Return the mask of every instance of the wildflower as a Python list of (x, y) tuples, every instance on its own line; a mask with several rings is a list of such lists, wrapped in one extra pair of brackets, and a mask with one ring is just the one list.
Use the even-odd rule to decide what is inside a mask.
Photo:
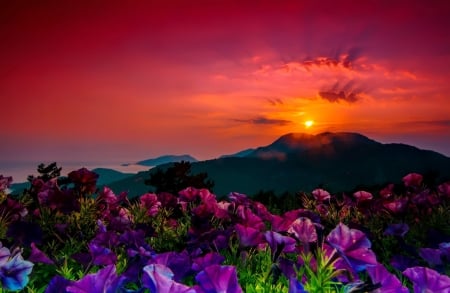
[(365, 201), (371, 200), (373, 197), (371, 193), (366, 191), (358, 191), (354, 193), (353, 194), (353, 195), (356, 199), (357, 203), (359, 203)]
[(450, 277), (440, 274), (434, 270), (424, 267), (413, 267), (406, 269), (402, 274), (408, 277), (413, 284), (414, 292), (450, 292)]
[(198, 293), (209, 293), (220, 292), (239, 293), (243, 292), (238, 282), (237, 275), (235, 267), (231, 266), (212, 265), (206, 268), (202, 271), (196, 275), (195, 279), (198, 284), (195, 288)]
[(31, 243), (31, 253), (29, 257), (28, 256), (28, 260), (35, 263), (54, 264), (53, 260), (50, 259), (46, 254), (36, 247), (35, 243)]
[(301, 243), (305, 244), (317, 241), (317, 234), (316, 229), (312, 221), (308, 218), (304, 217), (300, 217), (292, 223), (290, 229), (289, 227), (288, 232), (293, 234)]
[(272, 231), (265, 231), (264, 236), (271, 249), (273, 262), (277, 261), (277, 260), (281, 253), (286, 252), (286, 253), (293, 252), (295, 251), (296, 247), (296, 240), (291, 237), (282, 235), (282, 234)]
[(405, 186), (408, 187), (420, 187), (422, 183), (423, 177), (421, 174), (415, 173), (410, 173), (403, 177), (402, 180)]
[(116, 268), (114, 265), (110, 265), (93, 274), (88, 274), (81, 279), (67, 286), (67, 292), (78, 293), (96, 293), (101, 292), (110, 293), (117, 292), (120, 288), (125, 280), (125, 278), (116, 274)]
[(315, 200), (319, 202), (324, 202), (322, 201), (327, 200), (331, 198), (331, 196), (329, 192), (323, 189), (322, 189), (319, 188), (312, 191), (312, 195), (314, 196)]
[(149, 289), (151, 293), (195, 293), (195, 290), (183, 284), (177, 282), (173, 280), (174, 275), (172, 271), (167, 266), (160, 264), (150, 264), (143, 268), (144, 273), (142, 278), (142, 282), (145, 288)]
[(368, 265), (377, 265), (376, 257), (373, 251), (370, 249), (371, 243), (364, 233), (356, 229), (351, 229), (347, 226), (341, 223), (339, 223), (337, 227), (329, 233), (329, 234), (326, 238), (327, 243), (337, 251), (342, 258), (344, 258), (351, 267), (358, 272), (364, 270)]
[(235, 227), (236, 233), (238, 238), (240, 242), (241, 247), (245, 247), (256, 246), (260, 244), (263, 240), (263, 236), (260, 230), (250, 227), (244, 226), (240, 224), (236, 224)]
[(399, 224), (390, 224), (385, 230), (383, 235), (396, 236), (404, 237), (409, 230), (409, 226), (407, 224), (401, 223)]
[(219, 265), (223, 263), (225, 259), (221, 254), (214, 252), (210, 252), (203, 256), (193, 259), (192, 268), (193, 270), (198, 272), (201, 271), (207, 267), (211, 265), (219, 264), (217, 265)]
[(404, 287), (398, 278), (394, 275), (389, 272), (382, 264), (378, 263), (377, 265), (373, 266), (367, 266), (367, 272), (371, 279), (374, 284), (380, 284), (381, 287), (370, 292), (377, 293), (407, 293), (409, 292), (408, 288)]
[(160, 207), (161, 207), (161, 202), (159, 202), (156, 194), (152, 193), (146, 193), (139, 198), (140, 202), (140, 205), (144, 207), (147, 211), (147, 215), (151, 217), (155, 216), (158, 212)]
[(68, 175), (69, 180), (75, 184), (76, 189), (78, 189), (81, 193), (85, 193), (89, 194), (93, 193), (96, 189), (96, 186), (97, 180), (99, 176), (97, 173), (90, 171), (89, 170), (85, 168), (81, 168), (81, 169), (74, 171), (70, 172)]

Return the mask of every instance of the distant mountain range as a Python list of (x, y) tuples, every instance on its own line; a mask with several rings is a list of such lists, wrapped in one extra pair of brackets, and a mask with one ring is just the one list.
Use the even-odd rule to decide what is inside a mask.
[[(402, 177), (411, 172), (433, 175), (438, 180), (450, 180), (450, 158), (433, 151), (419, 149), (413, 146), (402, 144), (384, 144), (357, 133), (334, 133), (327, 132), (315, 135), (299, 133), (292, 133), (284, 135), (269, 145), (242, 151), (232, 155), (226, 155), (213, 160), (199, 161), (192, 161), (192, 173), (206, 172), (215, 183), (213, 192), (219, 195), (225, 195), (233, 191), (253, 195), (260, 191), (273, 191), (278, 194), (285, 192), (310, 191), (318, 187), (323, 187), (332, 192), (349, 191), (362, 186), (377, 186), (400, 181)], [(152, 190), (150, 186), (143, 184), (157, 168), (153, 168), (108, 184), (115, 192), (129, 191), (130, 198)], [(158, 164), (158, 168), (168, 168), (172, 163)], [(143, 161), (152, 163), (157, 162), (153, 159)]]
[(152, 167), (164, 164), (175, 162), (185, 161), (190, 162), (195, 162), (199, 161), (195, 158), (189, 155), (185, 154), (186, 155), (166, 155), (155, 158), (140, 161), (135, 164)]

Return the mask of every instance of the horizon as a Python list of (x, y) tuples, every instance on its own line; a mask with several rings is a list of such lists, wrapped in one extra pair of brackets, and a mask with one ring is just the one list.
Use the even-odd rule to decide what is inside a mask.
[(126, 162), (170, 154), (189, 154), (201, 161), (268, 144), (287, 133), (357, 132), (382, 143), (402, 143), (450, 156), (450, 106), (450, 82), (450, 3), (443, 1), (366, 1), (359, 3), (352, 1), (283, 1), (275, 4), (270, 1), (219, 1), (188, 3), (182, 1), (151, 3), (138, 1), (128, 5), (115, 1), (68, 4), (43, 1), (34, 4), (3, 0), (0, 4), (2, 46), (0, 46), (0, 97), (4, 111), (0, 117), (3, 139), (0, 148), (0, 164), (13, 161), (30, 162), (77, 161)]

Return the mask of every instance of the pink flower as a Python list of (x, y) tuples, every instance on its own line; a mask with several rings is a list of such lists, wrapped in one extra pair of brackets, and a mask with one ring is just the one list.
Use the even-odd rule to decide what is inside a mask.
[(445, 197), (450, 198), (450, 182), (446, 182), (444, 183), (439, 185), (438, 188), (439, 194), (440, 194)]
[(393, 213), (400, 213), (404, 211), (406, 209), (408, 201), (408, 198), (402, 197), (389, 202), (383, 203), (383, 205), (385, 208)]
[(385, 199), (386, 199), (392, 196), (393, 195), (394, 183), (393, 185), (392, 183), (388, 185), (380, 191), (380, 196)]
[(323, 189), (322, 189), (319, 188), (312, 191), (312, 194), (316, 200), (317, 201), (321, 202), (323, 201), (331, 198), (331, 196), (329, 192)]
[(358, 191), (353, 194), (353, 195), (358, 203), (364, 201), (371, 200), (373, 197), (371, 193), (366, 191)]
[(405, 186), (408, 187), (420, 187), (421, 184), (423, 179), (423, 176), (417, 173), (410, 173), (402, 178), (402, 182), (403, 181)]
[(150, 217), (155, 216), (158, 212), (161, 205), (161, 202), (158, 201), (158, 198), (156, 194), (152, 193), (146, 193), (140, 197), (140, 203), (146, 210), (147, 208), (147, 213)]

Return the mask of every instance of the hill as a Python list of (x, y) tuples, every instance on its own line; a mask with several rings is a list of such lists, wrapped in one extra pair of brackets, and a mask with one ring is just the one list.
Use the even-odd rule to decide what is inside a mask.
[[(242, 157), (224, 157), (216, 159), (192, 163), (192, 173), (207, 172), (210, 178), (215, 182), (214, 191), (217, 195), (225, 195), (233, 191), (253, 195), (262, 190), (267, 191), (271, 190), (278, 194), (285, 192), (310, 191), (318, 187), (323, 187), (332, 192), (350, 191), (359, 186), (378, 186), (397, 181), (408, 173), (415, 172), (434, 177), (437, 181), (450, 180), (450, 158), (436, 152), (419, 149), (413, 146), (402, 144), (384, 144), (357, 133), (333, 133), (328, 132), (315, 135), (296, 133), (284, 135), (269, 145), (260, 147)], [(150, 190), (151, 186), (146, 186), (142, 183), (156, 170), (152, 169), (111, 184), (110, 188), (121, 190), (129, 190), (131, 197), (141, 194)], [(167, 168), (171, 164), (166, 164), (157, 168)]]
[(184, 161), (191, 162), (195, 162), (199, 161), (195, 158), (189, 155), (185, 154), (186, 155), (166, 155), (155, 158), (148, 159), (137, 162), (136, 164), (146, 166), (151, 166), (151, 167), (169, 163), (176, 162)]

